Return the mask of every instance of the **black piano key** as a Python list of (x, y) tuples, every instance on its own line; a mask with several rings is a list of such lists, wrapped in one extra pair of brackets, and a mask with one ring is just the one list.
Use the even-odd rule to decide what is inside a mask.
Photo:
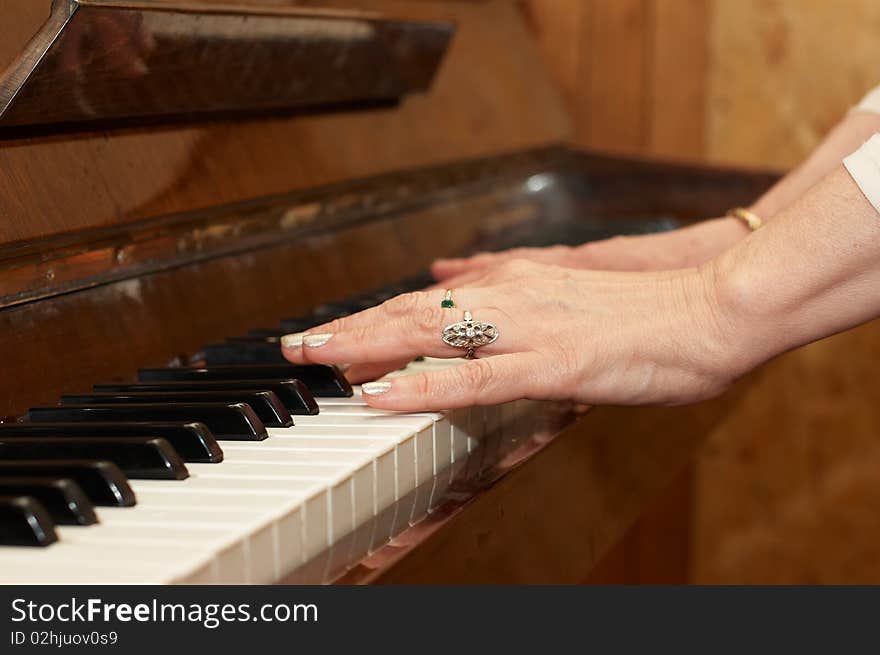
[(52, 519), (45, 507), (38, 501), (31, 497), (0, 496), (0, 546), (37, 547), (44, 547), (55, 543), (58, 539)]
[(84, 437), (114, 439), (128, 437), (141, 437), (164, 438), (170, 443), (184, 461), (203, 463), (217, 463), (223, 461), (223, 453), (212, 432), (202, 423), (140, 422), (24, 422), (21, 423), (0, 424), (0, 440), (5, 436), (38, 437)]
[(280, 336), (274, 335), (259, 336), (251, 334), (246, 335), (229, 337), (226, 342), (235, 343), (272, 343), (280, 346)]
[(353, 297), (342, 302), (319, 307), (314, 314), (292, 318), (283, 319), (278, 328), (259, 328), (249, 330), (248, 335), (254, 337), (271, 337), (278, 338), (287, 334), (304, 332), (334, 319), (350, 315), (377, 306), (395, 294), (380, 294), (376, 293)]
[(311, 317), (295, 317), (297, 318), (285, 319), (282, 320), (280, 326), (282, 335), (306, 331), (321, 324), (321, 321)]
[(104, 506), (129, 507), (136, 505), (136, 497), (121, 469), (115, 464), (109, 461), (91, 460), (20, 460), (16, 461), (0, 460), (0, 479), (12, 477), (68, 478), (76, 482), (87, 495), (93, 504)]
[(398, 295), (392, 291), (383, 290), (374, 294), (372, 297), (376, 305), (380, 305), (390, 299)]
[(396, 287), (395, 295), (402, 293), (418, 291), (422, 290), (436, 283), (436, 281), (428, 270), (423, 271), (396, 283), (392, 286)]
[(62, 525), (92, 525), (98, 522), (94, 507), (82, 488), (75, 482), (68, 478), (10, 477), (0, 477), (0, 495), (33, 497), (44, 506), (55, 523)]
[(281, 323), (281, 327), (285, 334), (289, 333), (306, 331), (322, 324), (327, 323), (335, 319), (347, 316), (359, 310), (353, 307), (343, 303), (329, 303), (317, 306), (311, 314), (292, 318), (282, 319)]
[(315, 308), (310, 317), (316, 319), (322, 323), (330, 322), (335, 319), (347, 316), (352, 313), (352, 308), (344, 303), (326, 303)]
[(245, 403), (251, 407), (265, 426), (274, 427), (291, 427), (293, 423), (292, 417), (280, 400), (272, 391), (249, 389), (251, 390), (169, 391), (128, 392), (92, 392), (80, 394), (65, 394), (60, 397), (59, 405), (123, 404), (188, 403)]
[(357, 296), (346, 300), (344, 304), (350, 308), (350, 313), (355, 313), (372, 308), (384, 302), (387, 298), (376, 294), (370, 294), (368, 295)]
[(143, 369), (139, 370), (138, 377), (141, 382), (188, 380), (273, 380), (298, 379), (304, 383), (315, 397), (351, 397), (353, 393), (351, 386), (342, 373), (335, 366), (315, 365), (301, 365), (284, 364), (280, 365), (240, 365)]
[(205, 362), (208, 366), (225, 365), (260, 364), (282, 364), (287, 361), (283, 356), (279, 342), (263, 340), (255, 337), (253, 341), (230, 341), (206, 345), (202, 350)]
[(306, 385), (297, 379), (277, 380), (264, 380), (192, 380), (134, 383), (98, 384), (93, 386), (95, 391), (104, 392), (202, 391), (225, 390), (268, 390), (274, 393), (292, 415), (314, 415), (319, 413), (318, 404)]
[(268, 437), (266, 428), (249, 405), (242, 403), (133, 403), (129, 404), (118, 404), (68, 405), (32, 408), (28, 411), (27, 419), (34, 422), (48, 421), (55, 422), (81, 422), (176, 421), (205, 423), (217, 439), (228, 440), (260, 441)]
[(0, 436), (0, 460), (63, 460), (80, 459), (113, 461), (129, 478), (179, 480), (185, 479), (190, 475), (183, 461), (168, 441), (162, 438), (140, 437), (130, 437), (115, 439), (79, 437), (53, 437), (41, 438)]
[(279, 328), (256, 328), (248, 331), (248, 336), (258, 338), (272, 338), (277, 339), (289, 333), (289, 331)]

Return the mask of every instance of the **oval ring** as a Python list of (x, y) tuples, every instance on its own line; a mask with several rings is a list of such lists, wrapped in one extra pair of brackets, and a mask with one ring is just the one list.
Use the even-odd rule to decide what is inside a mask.
[(463, 320), (446, 326), (443, 330), (442, 335), (443, 342), (452, 347), (464, 349), (466, 353), (466, 358), (472, 359), (477, 348), (493, 343), (501, 335), (493, 324), (474, 321), (470, 311), (465, 311)]

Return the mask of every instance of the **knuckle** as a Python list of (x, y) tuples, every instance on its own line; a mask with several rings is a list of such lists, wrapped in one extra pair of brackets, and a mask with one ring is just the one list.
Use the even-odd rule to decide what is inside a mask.
[(494, 378), (494, 373), (493, 366), (490, 359), (483, 359), (481, 360), (475, 360), (466, 364), (462, 365), (455, 369), (458, 373), (459, 381), (462, 386), (475, 392), (485, 388), (491, 384)]
[(434, 389), (434, 385), (433, 385), (429, 375), (424, 373), (415, 375), (412, 381), (414, 389), (419, 396), (424, 397), (429, 396)]
[(346, 331), (349, 329), (350, 321), (345, 318), (338, 318), (320, 326), (312, 327), (306, 332), (315, 333), (330, 333), (334, 334)]
[(423, 294), (419, 292), (411, 292), (397, 296), (386, 301), (383, 305), (388, 313), (394, 315), (402, 315), (411, 313), (423, 305)]
[(424, 306), (411, 313), (412, 321), (416, 329), (422, 332), (436, 332), (440, 327), (443, 321), (443, 314), (439, 307)]
[(348, 332), (348, 337), (354, 345), (367, 343), (371, 328), (366, 326), (354, 326)]

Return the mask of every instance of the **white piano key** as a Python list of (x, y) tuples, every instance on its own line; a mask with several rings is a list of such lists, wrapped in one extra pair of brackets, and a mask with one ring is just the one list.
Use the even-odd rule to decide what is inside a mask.
[[(376, 415), (353, 411), (336, 414), (320, 414), (316, 416), (296, 417), (300, 419), (295, 427), (283, 429), (295, 434), (298, 427), (308, 427), (315, 426), (355, 428), (376, 427), (394, 427), (405, 428), (414, 432), (416, 442), (415, 447), (416, 485), (420, 484), (433, 476), (434, 464), (434, 422), (431, 418), (414, 415), (393, 414), (387, 415)], [(272, 434), (278, 434), (277, 429), (270, 429)]]
[[(298, 491), (301, 498), (313, 497), (305, 500), (306, 512), (305, 538), (309, 544), (310, 551), (318, 549), (320, 544), (326, 547), (331, 545), (352, 531), (354, 527), (354, 492), (352, 475), (347, 475), (326, 485), (320, 481), (291, 478), (240, 478), (236, 477), (198, 478), (194, 476), (184, 482), (183, 491), (177, 490), (170, 492), (176, 495), (195, 492), (216, 493), (224, 497), (228, 494), (274, 495), (290, 491), (288, 498), (296, 498)], [(132, 486), (136, 494), (141, 495), (144, 489), (159, 487), (165, 489), (163, 485), (153, 485), (151, 481), (138, 481)], [(370, 497), (364, 501), (372, 514), (372, 485), (369, 485)]]
[[(282, 429), (270, 428), (277, 439), (272, 444), (279, 450), (288, 449), (296, 452), (292, 455), (299, 459), (306, 455), (323, 462), (335, 456), (349, 456), (353, 453), (370, 453), (375, 460), (377, 486), (375, 490), (375, 509), (387, 506), (389, 497), (397, 501), (416, 486), (416, 436), (407, 428), (388, 426), (319, 426), (297, 426)], [(226, 450), (228, 459), (242, 456), (237, 446)], [(388, 471), (394, 471), (389, 478)]]
[(315, 480), (307, 480), (291, 478), (261, 479), (231, 477), (226, 478), (199, 477), (192, 475), (188, 479), (170, 484), (166, 481), (158, 480), (131, 480), (130, 485), (138, 496), (146, 492), (160, 493), (165, 492), (174, 495), (194, 493), (218, 494), (224, 497), (228, 495), (261, 495), (278, 496), (290, 492), (305, 495), (320, 492), (320, 483)]
[[(377, 508), (386, 506), (394, 502), (396, 485), (395, 456), (394, 446), (390, 444), (379, 449), (366, 451), (315, 452), (292, 449), (285, 454), (295, 461), (282, 460), (279, 452), (273, 450), (270, 457), (265, 457), (266, 463), (273, 467), (268, 474), (287, 475), (286, 468), (296, 475), (311, 477), (313, 473), (330, 476), (336, 472), (352, 472), (355, 508), (355, 526), (377, 513)], [(233, 466), (244, 466), (250, 464), (263, 464), (262, 458), (254, 457), (257, 451), (243, 450), (227, 453), (227, 461)], [(303, 461), (303, 454), (309, 454), (309, 461)], [(264, 457), (270, 453), (260, 452)], [(225, 469), (221, 475), (227, 475)]]
[(188, 546), (217, 546), (240, 536), (233, 525), (200, 526), (193, 527), (184, 525), (178, 525), (171, 529), (145, 525), (129, 524), (125, 525), (115, 524), (109, 525), (97, 524), (90, 526), (57, 526), (55, 530), (63, 543), (83, 544), (94, 543), (119, 544), (133, 543)]
[(355, 464), (361, 462), (365, 451), (361, 449), (341, 450), (291, 448), (297, 453), (289, 455), (290, 459), (283, 459), (283, 452), (276, 448), (266, 449), (250, 446), (237, 447), (224, 444), (224, 464), (231, 463), (259, 463), (300, 465), (313, 463), (317, 465)]
[(336, 532), (331, 536), (334, 542), (347, 532), (370, 519), (374, 512), (374, 491), (375, 487), (373, 458), (368, 454), (358, 466), (335, 466), (322, 465), (317, 468), (313, 465), (292, 463), (286, 464), (250, 464), (240, 463), (219, 467), (209, 464), (189, 465), (190, 472), (204, 479), (228, 480), (251, 479), (255, 485), (268, 488), (277, 481), (290, 480), (297, 481), (301, 480), (318, 482), (331, 488), (331, 503), (334, 513), (339, 511), (340, 507), (349, 502), (354, 502), (352, 511), (348, 513), (352, 516), (352, 524), (342, 532)]
[[(125, 543), (143, 544), (168, 542), (182, 544), (194, 541), (206, 541), (215, 548), (214, 559), (218, 560), (217, 582), (245, 581), (252, 583), (275, 580), (280, 569), (275, 544), (275, 524), (269, 510), (253, 511), (231, 510), (227, 506), (218, 511), (205, 512), (201, 505), (192, 505), (189, 497), (182, 495), (172, 507), (156, 507), (147, 499), (142, 497), (134, 508), (97, 508), (100, 524), (91, 529), (68, 528), (61, 538), (66, 542)], [(292, 546), (298, 552), (302, 550), (299, 538)], [(176, 482), (164, 481), (173, 488)]]
[[(321, 398), (321, 413), (318, 415), (326, 417), (355, 414), (360, 415), (361, 413), (372, 416), (415, 416), (431, 418), (435, 421), (434, 440), (435, 459), (433, 472), (435, 475), (453, 461), (452, 455), (453, 447), (453, 429), (448, 412), (424, 412), (405, 414), (372, 408), (363, 401), (362, 395), (356, 395), (350, 398)], [(299, 421), (298, 426), (307, 423), (308, 419), (304, 421)], [(327, 419), (331, 424), (337, 421)]]
[(256, 513), (251, 510), (231, 510), (227, 508), (222, 512), (205, 513), (201, 508), (184, 506), (162, 507), (151, 507), (142, 501), (133, 507), (96, 507), (95, 510), (102, 525), (125, 525), (134, 524), (138, 525), (165, 526), (183, 525), (211, 527), (235, 526), (244, 523), (251, 523), (262, 519), (267, 513)]
[(460, 461), (466, 457), (469, 451), (469, 441), (472, 437), (470, 424), (472, 413), (471, 409), (457, 409), (453, 411), (450, 421), (452, 433), (451, 439), (452, 443), (452, 458), (454, 462)]
[(452, 462), (452, 441), (453, 433), (452, 424), (449, 416), (445, 415), (435, 420), (433, 427), (434, 451), (434, 467), (433, 474), (437, 475), (450, 466)]
[[(140, 486), (136, 491), (140, 502), (149, 502), (153, 507), (168, 506), (193, 505), (202, 508), (206, 514), (212, 512), (222, 512), (227, 508), (233, 509), (250, 508), (256, 512), (263, 512), (268, 505), (280, 509), (276, 513), (281, 516), (296, 508), (302, 508), (303, 538), (302, 548), (309, 554), (315, 554), (328, 547), (331, 532), (328, 493), (328, 489), (319, 487), (313, 493), (296, 495), (292, 494), (274, 495), (235, 492), (225, 493), (216, 490), (204, 491), (171, 492), (160, 489), (150, 489)], [(134, 481), (141, 483), (150, 481)]]
[[(67, 528), (61, 540), (75, 542), (153, 544), (176, 543), (180, 545), (204, 541), (215, 548), (215, 559), (219, 560), (218, 582), (264, 583), (277, 579), (280, 566), (276, 552), (275, 522), (268, 511), (242, 512), (223, 507), (221, 511), (205, 512), (201, 504), (193, 506), (191, 498), (185, 494), (175, 497), (175, 505), (171, 508), (155, 507), (153, 502), (141, 495), (135, 508), (99, 508), (98, 513), (102, 523), (85, 529)], [(142, 481), (159, 483), (143, 485), (152, 489), (158, 486), (167, 486), (170, 494), (175, 494), (176, 481)], [(300, 538), (292, 546), (297, 552), (301, 551)]]
[(202, 478), (249, 477), (265, 476), (286, 478), (290, 477), (307, 480), (333, 480), (344, 474), (348, 469), (349, 462), (333, 464), (325, 463), (314, 463), (293, 461), (282, 463), (271, 461), (263, 462), (225, 461), (221, 467), (214, 464), (188, 463), (187, 467), (190, 473)]
[[(234, 462), (246, 461), (255, 452), (266, 453), (264, 444), (269, 443), (275, 455), (272, 459), (273, 464), (281, 466), (281, 462), (293, 463), (298, 462), (302, 470), (302, 454), (320, 452), (320, 461), (325, 465), (341, 455), (344, 460), (343, 465), (350, 476), (351, 510), (344, 515), (351, 517), (351, 524), (344, 530), (342, 515), (334, 517), (330, 524), (332, 528), (326, 546), (331, 545), (348, 532), (371, 519), (380, 507), (384, 508), (394, 502), (397, 496), (398, 479), (405, 490), (414, 485), (413, 440), (406, 431), (386, 429), (372, 431), (384, 438), (335, 438), (333, 431), (314, 429), (310, 432), (313, 436), (293, 436), (294, 429), (273, 429), (274, 435), (255, 447), (226, 449), (227, 461)], [(337, 494), (333, 494), (334, 510), (342, 501)], [(314, 541), (306, 549), (310, 556), (315, 555)], [(360, 446), (360, 450), (352, 451), (351, 446)], [(401, 466), (396, 465), (400, 454)], [(348, 450), (338, 450), (341, 446)]]
[(0, 548), (0, 572), (20, 567), (25, 567), (35, 570), (56, 569), (60, 575), (54, 579), (56, 583), (63, 583), (66, 579), (60, 574), (66, 570), (80, 578), (87, 573), (93, 584), (113, 584), (127, 571), (139, 568), (145, 578), (150, 577), (156, 581), (167, 582), (182, 572), (199, 568), (213, 556), (210, 548), (198, 549), (183, 549), (173, 545), (163, 546), (152, 544), (148, 546), (125, 544), (66, 543), (60, 542), (46, 548)]
[(274, 524), (274, 545), (278, 567), (278, 574), (273, 582), (276, 582), (293, 571), (304, 563), (307, 559), (316, 555), (321, 550), (318, 545), (309, 543), (305, 531), (305, 525), (302, 508), (295, 506), (290, 506)]

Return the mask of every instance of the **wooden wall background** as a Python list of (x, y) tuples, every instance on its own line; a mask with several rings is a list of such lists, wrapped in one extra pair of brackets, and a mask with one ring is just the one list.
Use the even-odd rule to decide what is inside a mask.
[[(880, 80), (880, 4), (873, 0), (524, 0), (521, 4), (575, 118), (577, 142), (586, 147), (718, 163), (787, 168), (797, 164), (860, 96)], [(760, 370), (737, 415), (714, 433), (692, 467), (607, 559), (590, 581), (733, 583), (878, 583), (880, 579), (880, 396), (876, 370), (880, 346), (880, 326), (877, 322), (779, 358)]]

